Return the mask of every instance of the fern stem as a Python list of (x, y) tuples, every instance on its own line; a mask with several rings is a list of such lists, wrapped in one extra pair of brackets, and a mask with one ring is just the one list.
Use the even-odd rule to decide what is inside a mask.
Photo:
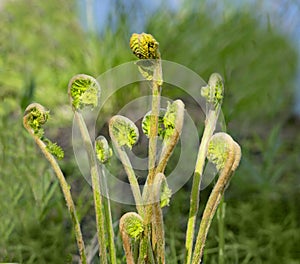
[(111, 264), (115, 264), (117, 263), (116, 256), (116, 250), (114, 240), (114, 233), (112, 220), (112, 216), (110, 202), (108, 191), (106, 174), (103, 165), (101, 165), (102, 171), (102, 175), (101, 180), (102, 178), (102, 184), (104, 191), (103, 203), (104, 207), (104, 212), (106, 228), (107, 228), (108, 240), (110, 258), (110, 262)]
[(231, 145), (225, 167), (223, 168), (206, 204), (201, 221), (199, 229), (195, 246), (194, 254), (192, 262), (193, 264), (197, 264), (201, 263), (201, 259), (203, 255), (204, 246), (211, 223), (219, 204), (224, 194), (226, 187), (227, 187), (233, 172), (232, 168), (235, 161), (235, 157), (236, 153), (235, 152), (234, 141), (230, 142), (227, 142)]
[(149, 185), (153, 184), (154, 179), (155, 175), (155, 167), (156, 157), (157, 141), (158, 121), (160, 105), (160, 88), (155, 81), (153, 81), (152, 92), (152, 107), (150, 119), (150, 123), (149, 142), (149, 160), (148, 164), (149, 172), (147, 179), (147, 184)]
[(141, 238), (139, 250), (138, 264), (156, 264), (154, 257), (150, 239), (150, 236), (143, 234), (142, 238)]
[(100, 264), (107, 264), (107, 255), (105, 241), (105, 237), (104, 218), (102, 210), (103, 205), (102, 200), (101, 193), (101, 189), (96, 159), (94, 149), (84, 120), (82, 116), (78, 111), (74, 111), (76, 120), (79, 126), (80, 130), (84, 143), (87, 153), (90, 166), (90, 171), (91, 175), (93, 192), (94, 204), (96, 216), (96, 221), (98, 241), (99, 246)]
[[(155, 188), (153, 191), (155, 195), (155, 199), (153, 202), (153, 206), (152, 211), (153, 209), (152, 232), (152, 246), (154, 250), (156, 257), (157, 263), (162, 264), (160, 263), (165, 263), (165, 236), (164, 231), (163, 218), (162, 209), (160, 205), (160, 192), (162, 180), (162, 174), (160, 174), (160, 178), (157, 180), (155, 180), (154, 188)], [(157, 177), (159, 176), (158, 174)]]
[(24, 126), (33, 138), (38, 146), (41, 150), (45, 157), (51, 165), (57, 177), (69, 211), (74, 228), (77, 244), (80, 256), (81, 264), (87, 264), (86, 252), (83, 238), (79, 221), (77, 215), (75, 205), (70, 191), (70, 187), (65, 178), (56, 160), (53, 155), (49, 153), (44, 142), (37, 137), (32, 131), (30, 127), (27, 122), (27, 117), (25, 114), (23, 121)]
[[(121, 161), (128, 177), (128, 178), (132, 192), (134, 197), (137, 210), (140, 216), (144, 217), (144, 210), (142, 197), (140, 189), (135, 173), (133, 169), (130, 161), (124, 149), (117, 144), (115, 144), (117, 150)], [(111, 135), (112, 140), (114, 141), (114, 137)]]
[(200, 188), (206, 156), (208, 144), (210, 139), (214, 132), (218, 118), (219, 110), (217, 109), (210, 109), (207, 116), (206, 121), (205, 127), (201, 141), (198, 153), (194, 174), (193, 179), (191, 194), (190, 201), (190, 206), (189, 217), (187, 226), (186, 239), (186, 256), (185, 263), (190, 264), (192, 256), (194, 236), (196, 219), (198, 211), (200, 195)]
[[(156, 233), (164, 229), (157, 229), (151, 226), (151, 221), (153, 213), (153, 206), (152, 204), (154, 192), (153, 191), (153, 186), (155, 176), (156, 166), (157, 137), (158, 127), (158, 121), (160, 105), (160, 87), (156, 81), (152, 81), (152, 103), (150, 121), (149, 143), (148, 150), (148, 155), (149, 159), (148, 164), (148, 170), (149, 170), (145, 186), (145, 192), (146, 190), (145, 196), (146, 200), (145, 211), (145, 236), (150, 239), (152, 233), (152, 238), (157, 241), (158, 237), (162, 237), (164, 235)], [(156, 224), (162, 227), (163, 223), (162, 217), (155, 219), (159, 222), (152, 224)], [(160, 207), (155, 209), (162, 211)], [(160, 257), (163, 258), (163, 256)]]
[(219, 242), (218, 243), (218, 264), (224, 264), (225, 241), (224, 232), (225, 225), (224, 224), (225, 216), (225, 212), (226, 204), (224, 200), (224, 197), (222, 197), (219, 207), (217, 211), (218, 229)]

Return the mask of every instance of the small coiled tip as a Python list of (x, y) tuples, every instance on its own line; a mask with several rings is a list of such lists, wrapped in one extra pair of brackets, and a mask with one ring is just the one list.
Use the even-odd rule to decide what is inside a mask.
[(212, 73), (209, 79), (208, 84), (213, 86), (222, 85), (223, 85), (223, 80), (222, 76), (218, 73)]
[[(151, 115), (151, 111), (148, 111), (143, 118), (142, 123), (142, 129), (144, 134), (149, 138), (150, 132), (150, 125)], [(159, 138), (163, 139), (164, 135), (164, 127), (163, 123), (164, 117), (166, 110), (164, 109), (160, 109), (158, 119), (158, 131), (157, 135)]]
[(138, 214), (134, 212), (130, 212), (125, 214), (120, 218), (119, 227), (121, 232), (124, 232), (132, 238), (137, 239), (144, 230), (143, 220), (141, 216)]
[(49, 118), (49, 112), (45, 107), (40, 104), (36, 103), (31, 103), (33, 104), (28, 105), (24, 113), (24, 125), (29, 126), (36, 136), (40, 137), (43, 135), (42, 125), (46, 123)]
[(155, 178), (154, 185), (157, 184), (159, 184), (160, 193), (159, 198), (160, 200), (160, 204), (161, 208), (168, 206), (170, 202), (172, 194), (172, 190), (170, 189), (165, 176), (163, 173), (158, 173)]
[(133, 51), (134, 55), (140, 59), (160, 59), (159, 44), (156, 40), (151, 34), (143, 33), (139, 34), (135, 33), (131, 35), (130, 42), (129, 42), (131, 50)]
[(73, 76), (69, 82), (68, 87), (68, 92), (70, 99), (70, 101), (72, 105), (75, 110), (83, 109), (86, 106), (90, 106), (93, 108), (98, 106), (99, 97), (101, 89), (99, 84), (95, 78), (91, 76), (84, 74), (80, 74)]
[(184, 116), (184, 111), (185, 107), (184, 103), (180, 100), (175, 100), (174, 102), (170, 103), (168, 102), (167, 110), (164, 117), (165, 137), (167, 139), (171, 137), (174, 133), (175, 129), (180, 135), (182, 129)]
[(127, 146), (131, 149), (132, 148), (134, 144), (136, 144), (139, 138), (139, 133), (138, 129), (134, 123), (129, 119), (126, 117), (119, 115), (115, 115), (110, 119), (109, 124), (109, 133), (111, 138), (114, 142), (118, 144), (119, 147), (126, 146)]
[(228, 160), (230, 155), (234, 155), (233, 162), (231, 165), (231, 171), (235, 171), (239, 164), (241, 157), (241, 149), (239, 145), (233, 140), (231, 136), (226, 133), (222, 132), (221, 132), (214, 134), (211, 138), (208, 146), (207, 155), (208, 160), (214, 164), (218, 170), (222, 170), (226, 165), (227, 160)]
[[(171, 137), (174, 133), (175, 129), (180, 135), (182, 128), (184, 116), (184, 103), (180, 100), (176, 100), (172, 103), (168, 102), (167, 110), (163, 109), (160, 109), (158, 120), (158, 136), (162, 139), (167, 139)], [(144, 117), (142, 121), (142, 127), (144, 134), (148, 137), (149, 137), (150, 127), (150, 123), (151, 111), (149, 111)]]
[(210, 77), (208, 83), (208, 85), (201, 88), (201, 96), (203, 97), (210, 103), (215, 107), (222, 104), (224, 93), (224, 83), (221, 75), (217, 73), (213, 73)]
[(44, 130), (42, 126), (46, 123), (49, 118), (50, 117), (49, 112), (45, 107), (40, 104), (36, 103), (31, 103), (33, 104), (28, 105), (24, 113), (23, 122), (26, 129), (33, 135), (43, 142), (48, 152), (55, 156), (59, 159), (62, 159), (64, 156), (64, 152), (61, 147), (44, 136)]
[(108, 143), (105, 137), (101, 135), (97, 137), (95, 141), (95, 149), (98, 161), (103, 164), (107, 163), (110, 159), (112, 156), (112, 149), (110, 148)]

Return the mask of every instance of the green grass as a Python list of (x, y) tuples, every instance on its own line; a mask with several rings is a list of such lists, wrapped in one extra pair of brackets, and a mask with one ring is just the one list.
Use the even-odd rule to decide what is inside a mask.
[(72, 255), (76, 249), (73, 243), (72, 230), (67, 218), (64, 202), (58, 185), (53, 174), (48, 165), (42, 158), (31, 140), (20, 125), (21, 119), (15, 117), (8, 119), (1, 118), (0, 123), (1, 136), (0, 137), (1, 168), (0, 187), (0, 199), (1, 203), (0, 210), (0, 261), (26, 263), (60, 263), (63, 258), (66, 263), (72, 259)]

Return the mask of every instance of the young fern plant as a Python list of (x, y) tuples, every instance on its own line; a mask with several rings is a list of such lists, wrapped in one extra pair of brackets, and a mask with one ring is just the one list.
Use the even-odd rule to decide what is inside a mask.
[(157, 167), (156, 168), (155, 174), (164, 173), (166, 166), (171, 155), (180, 137), (182, 131), (184, 119), (185, 104), (179, 99), (171, 103), (169, 101), (168, 104), (167, 109), (163, 119), (163, 124), (165, 128), (163, 138), (163, 146)]
[[(144, 117), (142, 123), (142, 130), (149, 140), (148, 151), (148, 173), (143, 191), (141, 190), (134, 170), (125, 149), (132, 149), (139, 139), (139, 130), (131, 120), (121, 115), (114, 115), (109, 122), (109, 135), (129, 180), (135, 203), (137, 212), (128, 212), (121, 217), (119, 227), (127, 264), (166, 264), (165, 251), (165, 240), (162, 208), (169, 205), (172, 192), (168, 186), (168, 179), (164, 174), (168, 162), (180, 137), (183, 128), (185, 108), (184, 103), (180, 100), (169, 103), (166, 110), (160, 108), (160, 97), (163, 83), (161, 57), (158, 43), (151, 34), (142, 33), (132, 35), (130, 39), (130, 48), (139, 59), (136, 64), (141, 74), (150, 84), (152, 96), (151, 109)], [(190, 201), (190, 206), (185, 245), (186, 251), (185, 264), (199, 264), (203, 255), (204, 246), (212, 220), (231, 178), (239, 163), (241, 156), (240, 146), (228, 135), (224, 133), (218, 133), (214, 134), (224, 95), (224, 87), (222, 77), (215, 73), (210, 76), (207, 86), (203, 87), (199, 92), (206, 100), (206, 117), (204, 130), (199, 148), (194, 173)], [(88, 158), (92, 183), (100, 261), (101, 264), (109, 263), (114, 264), (119, 263), (116, 256), (115, 238), (110, 205), (105, 166), (113, 154), (105, 137), (101, 136), (95, 139), (91, 139), (81, 110), (97, 107), (99, 100), (100, 86), (95, 78), (84, 74), (78, 74), (71, 79), (68, 86), (68, 92), (73, 111), (85, 146)], [(53, 167), (58, 178), (69, 209), (74, 226), (77, 243), (82, 263), (87, 263), (84, 245), (80, 228), (70, 190), (53, 155), (59, 158), (63, 157), (63, 153), (60, 147), (45, 137), (43, 127), (50, 114), (41, 106), (37, 104), (32, 104), (26, 109), (24, 117), (24, 125), (33, 137)], [(208, 199), (199, 227), (195, 245), (196, 219), (198, 212), (201, 181), (206, 159), (213, 163), (219, 171), (219, 177)], [(162, 140), (162, 151), (157, 159), (157, 142), (158, 138)]]
[(198, 152), (194, 173), (191, 193), (190, 202), (190, 208), (187, 228), (186, 235), (186, 254), (185, 263), (190, 264), (192, 256), (195, 228), (199, 205), (200, 189), (201, 182), (205, 165), (206, 158), (208, 145), (209, 141), (213, 134), (215, 130), (220, 111), (223, 98), (224, 88), (222, 77), (218, 73), (213, 73), (210, 77), (207, 86), (201, 88), (201, 94), (206, 100), (206, 115), (205, 126), (201, 141)]
[(133, 264), (138, 262), (138, 246), (137, 248), (138, 243), (141, 238), (144, 228), (143, 218), (138, 214), (134, 212), (130, 212), (125, 214), (120, 218), (119, 224), (119, 228), (121, 236), (123, 243), (123, 247), (125, 252), (126, 260), (128, 264)]
[(70, 101), (75, 117), (75, 119), (79, 127), (80, 131), (84, 144), (87, 153), (90, 169), (92, 184), (94, 203), (96, 218), (97, 236), (99, 248), (100, 264), (107, 264), (107, 252), (106, 248), (105, 225), (104, 217), (102, 207), (103, 209), (103, 204), (101, 190), (101, 183), (98, 169), (96, 156), (92, 142), (85, 122), (83, 116), (81, 112), (84, 108), (92, 107), (93, 108), (97, 106), (98, 104), (100, 92), (100, 86), (96, 79), (91, 76), (83, 74), (78, 74), (73, 77), (69, 82), (68, 87), (68, 92)]
[[(163, 82), (162, 79), (162, 75), (161, 58), (159, 50), (159, 44), (153, 36), (145, 33), (133, 34), (130, 39), (130, 47), (134, 54), (141, 60), (137, 62), (139, 70), (146, 80), (149, 80), (152, 93), (152, 99), (150, 121), (149, 137), (148, 156), (148, 174), (144, 190), (144, 192), (148, 190), (148, 186), (152, 185), (155, 178), (156, 160), (158, 125), (160, 106), (161, 87)], [(151, 195), (142, 195), (148, 200), (145, 200), (145, 211), (143, 219), (145, 227), (144, 230), (144, 235), (146, 239), (141, 240), (141, 252), (142, 257), (139, 259), (141, 263), (146, 263), (150, 260), (151, 254), (146, 254), (152, 251), (151, 242), (149, 239), (151, 235), (155, 237), (158, 234), (152, 233), (151, 227), (152, 213)], [(157, 261), (164, 260), (164, 252), (160, 252), (160, 256), (157, 256)], [(161, 222), (157, 224), (161, 226)], [(161, 233), (159, 237), (163, 237)]]
[(134, 198), (138, 213), (143, 217), (144, 215), (144, 210), (142, 197), (140, 189), (135, 173), (133, 169), (130, 161), (127, 154), (126, 155), (125, 147), (132, 148), (134, 144), (138, 141), (139, 135), (138, 129), (134, 123), (129, 119), (125, 117), (120, 115), (116, 115), (110, 119), (109, 124), (109, 133), (112, 141), (118, 153), (120, 159), (122, 163), (127, 174), (128, 178)]
[[(161, 110), (158, 120), (158, 129), (157, 136), (163, 140), (163, 147), (154, 173), (155, 173), (154, 183), (149, 186), (146, 184), (143, 196), (144, 200), (152, 203), (152, 246), (156, 252), (157, 259), (158, 263), (165, 263), (165, 255), (164, 251), (165, 245), (162, 210), (160, 209), (168, 205), (172, 192), (168, 186), (166, 178), (163, 174), (168, 161), (179, 139), (183, 125), (184, 115), (184, 105), (181, 100), (177, 100), (172, 103), (168, 102), (168, 106), (166, 111)], [(151, 125), (150, 120), (151, 112), (145, 115), (142, 124), (143, 131), (148, 138)], [(162, 192), (156, 195), (154, 194), (157, 190)], [(164, 112), (164, 116), (160, 114)]]
[[(134, 171), (131, 163), (125, 150), (126, 147), (130, 149), (132, 148), (134, 144), (138, 141), (139, 135), (138, 129), (134, 123), (129, 119), (123, 116), (117, 115), (111, 118), (109, 122), (109, 133), (112, 141), (118, 153), (120, 159), (126, 172), (131, 188), (134, 198), (138, 214), (135, 214), (135, 216), (142, 220), (143, 224), (144, 224), (145, 211), (144, 202), (138, 182)], [(121, 228), (123, 226), (120, 221), (120, 227), (121, 235), (123, 240), (123, 244), (127, 259), (127, 263), (144, 263), (144, 259), (148, 259), (150, 255), (152, 260), (153, 259), (150, 245), (149, 236), (145, 234), (145, 227), (143, 227), (143, 231), (139, 237), (139, 239), (134, 241), (137, 242), (132, 251), (128, 246), (129, 236), (125, 236), (126, 232), (124, 233)], [(133, 252), (131, 251), (138, 252), (138, 257), (135, 258), (135, 262), (133, 262)], [(125, 216), (124, 219), (128, 219)]]
[[(155, 189), (157, 188), (157, 180), (161, 179), (170, 156), (179, 138), (183, 124), (184, 112), (184, 105), (179, 99), (169, 105), (164, 117), (162, 118), (160, 107), (160, 99), (161, 87), (163, 83), (161, 64), (161, 58), (158, 48), (158, 42), (149, 34), (141, 33), (143, 34), (133, 34), (130, 41), (130, 46), (136, 56), (141, 60), (136, 63), (141, 73), (145, 79), (150, 81), (152, 92), (152, 101), (151, 110), (144, 119), (142, 126), (145, 133), (149, 139), (149, 147), (148, 151), (149, 155), (148, 174), (143, 193), (143, 200), (145, 204), (144, 217), (144, 230), (143, 235), (151, 239), (150, 243), (144, 240), (145, 245), (139, 248), (151, 247), (151, 250), (144, 250), (139, 254), (144, 254), (143, 259), (145, 263), (151, 262), (151, 253), (147, 257), (147, 252), (153, 252), (155, 263), (165, 263), (164, 248), (164, 232), (161, 208), (155, 200), (157, 197)], [(200, 263), (207, 234), (211, 220), (225, 190), (219, 187), (221, 180), (218, 181), (212, 193), (212, 198), (217, 194), (217, 200), (210, 199), (207, 206), (214, 209), (210, 212), (210, 221), (206, 220), (207, 209), (201, 223), (196, 245), (194, 250), (194, 239), (196, 227), (196, 218), (198, 213), (200, 190), (204, 167), (207, 159), (209, 145), (214, 133), (221, 108), (224, 94), (224, 87), (222, 78), (219, 74), (215, 73), (210, 76), (207, 86), (201, 88), (201, 94), (206, 100), (206, 114), (205, 127), (198, 153), (195, 169), (191, 193), (190, 208), (186, 238), (186, 256), (185, 263), (189, 264), (191, 263), (196, 264)], [(163, 138), (163, 148), (157, 164), (156, 157), (157, 137)], [(235, 142), (235, 147), (236, 159), (232, 168), (236, 168), (239, 161), (240, 154), (240, 150)], [(223, 181), (228, 185), (230, 178), (224, 167), (219, 179), (224, 179), (223, 175), (227, 175)], [(231, 160), (231, 155), (225, 156), (226, 164), (230, 164)], [(217, 141), (216, 145), (221, 143)], [(218, 165), (218, 169), (222, 168)]]
[(105, 226), (107, 231), (107, 235), (108, 245), (109, 251), (110, 263), (114, 264), (117, 263), (116, 255), (116, 251), (114, 237), (113, 223), (110, 203), (108, 187), (107, 186), (107, 179), (105, 167), (104, 167), (109, 161), (112, 156), (112, 150), (109, 146), (108, 142), (104, 136), (101, 135), (96, 138), (95, 143), (95, 150), (98, 161), (100, 165), (101, 171), (101, 186), (103, 189), (103, 195), (104, 193), (103, 202), (104, 214), (105, 222)]
[[(150, 81), (152, 96), (151, 110), (148, 118), (144, 119), (143, 126), (144, 130), (149, 139), (148, 154), (148, 174), (143, 193), (143, 197), (145, 204), (145, 213), (144, 220), (145, 228), (144, 235), (149, 238), (152, 237), (150, 243), (145, 243), (143, 248), (149, 246), (151, 250), (144, 250), (144, 252), (153, 252), (156, 263), (165, 263), (165, 249), (163, 220), (160, 202), (155, 200), (155, 188), (157, 188), (156, 179), (159, 179), (163, 176), (157, 176), (164, 171), (167, 162), (177, 142), (182, 127), (183, 117), (180, 113), (184, 107), (183, 103), (178, 101), (168, 107), (167, 111), (163, 119), (163, 123), (165, 130), (161, 130), (160, 105), (161, 88), (163, 83), (161, 61), (161, 56), (159, 50), (159, 44), (152, 35), (144, 33), (139, 34), (133, 34), (130, 40), (130, 46), (134, 54), (141, 60), (137, 62), (139, 70), (146, 80)], [(164, 140), (162, 152), (158, 167), (156, 163), (157, 141), (157, 136), (163, 136)], [(168, 121), (168, 115), (175, 117), (178, 111), (178, 118), (173, 118), (171, 128), (167, 125)], [(145, 254), (143, 260), (146, 264), (150, 257)], [(170, 196), (171, 192), (167, 187), (168, 192), (167, 196)], [(179, 120), (176, 125), (175, 120)], [(176, 137), (174, 132), (178, 132)]]
[(43, 126), (49, 118), (49, 112), (41, 105), (37, 103), (31, 103), (25, 110), (23, 120), (23, 124), (26, 129), (33, 138), (38, 146), (41, 150), (47, 160), (48, 160), (52, 167), (58, 180), (68, 208), (71, 218), (74, 229), (81, 262), (83, 264), (87, 264), (86, 252), (82, 234), (80, 225), (73, 200), (70, 190), (70, 187), (65, 178), (54, 156), (60, 159), (62, 159), (64, 155), (63, 151), (56, 143), (52, 143), (49, 139), (44, 136), (44, 131)]
[(213, 135), (210, 140), (207, 152), (207, 156), (208, 160), (212, 162), (216, 167), (220, 173), (219, 177), (212, 191), (206, 204), (200, 224), (195, 247), (192, 263), (200, 263), (202, 257), (206, 239), (212, 220), (215, 214), (219, 204), (234, 172), (237, 168), (239, 164), (241, 157), (241, 150), (239, 145), (226, 133), (221, 132)]

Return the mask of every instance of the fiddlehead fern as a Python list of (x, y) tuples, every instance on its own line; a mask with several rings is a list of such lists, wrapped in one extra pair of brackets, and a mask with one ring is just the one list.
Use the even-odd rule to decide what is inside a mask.
[(93, 108), (98, 105), (100, 90), (100, 86), (95, 78), (91, 76), (83, 74), (78, 74), (73, 77), (69, 82), (68, 87), (68, 92), (70, 101), (75, 117), (75, 119), (79, 127), (86, 151), (90, 167), (90, 171), (92, 182), (93, 195), (96, 217), (97, 235), (99, 247), (99, 252), (101, 263), (106, 264), (107, 262), (107, 255), (105, 241), (105, 236), (104, 219), (102, 210), (103, 202), (102, 204), (101, 186), (99, 178), (96, 156), (95, 154), (93, 145), (85, 122), (83, 116), (80, 111), (87, 107), (91, 106)]
[(138, 238), (142, 233), (144, 230), (143, 221), (142, 217), (138, 214), (134, 212), (130, 212), (123, 215), (120, 220), (119, 227), (120, 225), (120, 230), (121, 232), (125, 232), (130, 237), (134, 239), (138, 239)]
[(71, 103), (74, 109), (77, 110), (84, 108), (86, 106), (97, 107), (98, 103), (98, 99), (100, 94), (100, 86), (96, 79), (91, 76), (84, 74), (78, 74), (73, 77), (70, 81), (68, 87), (68, 91)]
[(125, 145), (130, 149), (132, 149), (133, 145), (138, 141), (139, 135), (138, 129), (134, 123), (129, 119), (125, 117), (120, 115), (116, 115), (111, 118), (109, 122), (109, 133), (112, 140), (118, 152), (120, 159), (127, 174), (133, 194), (137, 208), (139, 214), (143, 216), (143, 203), (141, 194), (138, 182), (131, 164), (129, 159), (124, 149)]
[(23, 122), (24, 122), (24, 125), (31, 134), (41, 140), (45, 145), (48, 152), (55, 156), (59, 159), (62, 159), (64, 156), (64, 152), (61, 147), (56, 144), (58, 143), (54, 143), (44, 135), (44, 131), (43, 127), (50, 117), (49, 111), (47, 110), (41, 105), (37, 103), (31, 103), (25, 110)]
[(184, 118), (184, 103), (180, 100), (176, 100), (172, 103), (169, 103), (165, 114), (163, 119), (164, 129), (164, 135), (163, 148), (160, 156), (159, 163), (156, 169), (156, 173), (163, 173), (165, 169), (167, 163), (179, 139), (182, 130)]
[(139, 137), (139, 133), (138, 129), (132, 121), (124, 116), (117, 115), (113, 117), (112, 117), (110, 121), (109, 128), (110, 134), (113, 140), (121, 147), (126, 146), (130, 149), (132, 149), (133, 145), (137, 143)]
[(77, 215), (75, 207), (70, 190), (70, 187), (67, 182), (56, 160), (53, 156), (54, 155), (59, 158), (63, 158), (63, 152), (61, 148), (54, 143), (53, 143), (48, 139), (44, 137), (44, 130), (42, 127), (47, 121), (49, 117), (49, 112), (41, 105), (37, 103), (33, 103), (28, 106), (25, 110), (23, 121), (23, 125), (32, 136), (44, 155), (51, 165), (56, 175), (58, 180), (68, 208), (75, 231), (75, 235), (80, 256), (81, 264), (86, 264), (87, 263), (85, 247), (82, 235), (79, 221)]
[(143, 33), (139, 34), (135, 33), (131, 37), (129, 42), (131, 50), (132, 50), (134, 55), (140, 59), (140, 60), (136, 62), (139, 70), (143, 77), (147, 80), (153, 80), (156, 85), (151, 88), (159, 88), (155, 86), (161, 86), (163, 82), (162, 79), (162, 73), (159, 48), (159, 44), (154, 37), (150, 34)]
[(210, 77), (208, 83), (208, 85), (201, 88), (201, 96), (203, 96), (207, 101), (209, 103), (215, 107), (216, 108), (218, 107), (216, 106), (221, 106), (223, 100), (224, 92), (224, 86), (222, 76), (217, 73), (213, 73)]
[[(157, 136), (161, 139), (165, 138), (164, 137), (165, 132), (164, 125), (164, 120), (165, 110), (163, 109), (161, 109), (159, 113), (158, 122), (158, 129)], [(149, 138), (150, 129), (151, 111), (150, 111), (144, 115), (142, 122), (142, 129), (144, 134)]]
[(214, 133), (221, 108), (222, 100), (223, 99), (224, 87), (222, 78), (218, 73), (213, 73), (210, 77), (207, 86), (201, 88), (201, 94), (206, 100), (206, 111), (205, 128), (202, 137), (198, 152), (196, 164), (194, 174), (192, 187), (190, 201), (190, 209), (186, 235), (186, 247), (187, 251), (186, 256), (186, 264), (190, 264), (191, 262), (193, 246), (195, 227), (196, 219), (199, 207), (200, 187), (202, 179), (208, 145), (210, 139)]
[(213, 135), (211, 139), (210, 139), (207, 156), (210, 161), (213, 162), (220, 171), (219, 177), (211, 193), (206, 205), (202, 218), (200, 225), (195, 247), (193, 259), (192, 263), (196, 264), (200, 263), (202, 257), (206, 239), (211, 223), (219, 204), (223, 196), (225, 191), (229, 184), (231, 177), (233, 173), (236, 169), (240, 161), (241, 155), (241, 150), (239, 145), (226, 133), (221, 132)]
[(116, 255), (116, 251), (114, 238), (114, 234), (112, 216), (108, 189), (107, 184), (107, 179), (106, 175), (105, 164), (109, 162), (109, 161), (112, 156), (112, 150), (109, 145), (105, 137), (101, 135), (96, 138), (95, 143), (95, 150), (97, 158), (99, 162), (102, 173), (101, 181), (101, 185), (103, 189), (104, 196), (103, 197), (103, 202), (105, 221), (106, 231), (107, 235), (109, 252), (110, 258), (110, 264), (117, 264)]
[(112, 156), (112, 149), (110, 148), (106, 139), (104, 136), (98, 136), (95, 141), (95, 149), (98, 161), (102, 164), (104, 164), (108, 162)]
[(130, 39), (130, 47), (134, 54), (136, 56), (140, 59), (160, 59), (159, 44), (154, 37), (150, 34), (142, 33), (141, 34), (133, 33)]
[(126, 257), (127, 264), (135, 264), (135, 261), (132, 248), (131, 247), (131, 239), (135, 240), (140, 239), (144, 230), (143, 221), (142, 217), (138, 214), (134, 212), (130, 212), (125, 214), (121, 217), (119, 224), (119, 228), (121, 235), (123, 243), (123, 245)]

